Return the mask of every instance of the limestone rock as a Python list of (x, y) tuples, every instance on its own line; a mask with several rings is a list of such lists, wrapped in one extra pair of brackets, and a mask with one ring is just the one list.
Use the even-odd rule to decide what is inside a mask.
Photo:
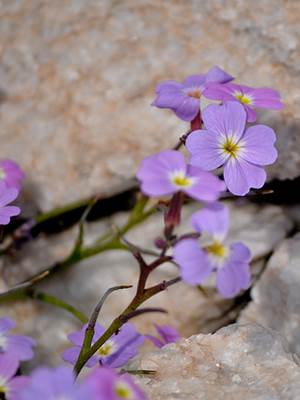
[(112, 1), (108, 0), (51, 0), (1, 0), (0, 5), (1, 31), (0, 41), (1, 63), (0, 67), (1, 95), (0, 119), (1, 157), (9, 157), (19, 162), (25, 170), (28, 177), (24, 193), (24, 202), (43, 210), (97, 194), (105, 196), (120, 190), (130, 184), (140, 160), (150, 153), (173, 145), (188, 127), (169, 112), (150, 108), (156, 84), (165, 79), (183, 79), (186, 75), (204, 72), (217, 63), (246, 84), (254, 86), (270, 86), (280, 90), (286, 104), (285, 111), (265, 113), (262, 120), (271, 124), (278, 133), (279, 161), (270, 168), (271, 177), (291, 178), (299, 175), (300, 165), (299, 113), (300, 101), (298, 85), (300, 75), (299, 50), (299, 2), (278, 0), (275, 7), (271, 0), (263, 0), (253, 6), (252, 2), (215, 0), (173, 1), (172, 5), (168, 2), (141, 0)]
[(241, 322), (255, 322), (264, 326), (269, 327), (281, 333), (282, 336), (286, 338), (293, 352), (300, 356), (300, 319), (299, 315), (300, 293), (300, 272), (299, 268), (300, 260), (300, 234), (297, 235), (283, 242), (272, 256), (268, 263), (265, 271), (261, 278), (252, 290), (251, 296), (254, 299), (244, 311), (241, 318)]
[(215, 335), (198, 335), (167, 346), (161, 350), (153, 353), (143, 355), (137, 363), (138, 368), (157, 371), (154, 377), (137, 378), (138, 385), (140, 384), (151, 400), (229, 400), (233, 399), (240, 400), (297, 400), (300, 396), (300, 369), (289, 352), (281, 336), (270, 329), (266, 329), (257, 325), (239, 325), (235, 324), (220, 330)]

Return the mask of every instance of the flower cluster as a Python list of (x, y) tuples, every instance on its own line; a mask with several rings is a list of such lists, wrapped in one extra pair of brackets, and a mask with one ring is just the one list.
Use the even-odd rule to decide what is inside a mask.
[[(87, 324), (79, 331), (71, 333), (68, 337), (73, 346), (62, 353), (63, 360), (75, 366), (73, 371), (70, 366), (59, 366), (53, 369), (42, 367), (37, 369), (29, 376), (20, 376), (20, 363), (32, 359), (35, 341), (29, 337), (11, 334), (10, 330), (16, 326), (10, 318), (0, 318), (0, 398), (7, 400), (52, 400), (56, 399), (81, 400), (145, 400), (146, 396), (127, 374), (118, 369), (125, 366), (138, 352), (146, 338), (159, 348), (179, 340), (181, 335), (173, 328), (167, 325), (155, 325), (158, 336), (140, 334), (128, 320), (142, 312), (163, 311), (162, 309), (137, 309), (144, 301), (180, 280), (192, 286), (201, 284), (212, 275), (216, 281), (216, 287), (223, 297), (230, 298), (249, 288), (251, 282), (250, 251), (241, 241), (232, 243), (227, 238), (230, 222), (229, 208), (220, 203), (221, 196), (227, 190), (237, 196), (245, 196), (252, 188), (259, 189), (264, 185), (266, 178), (265, 166), (275, 163), (277, 152), (274, 146), (276, 139), (274, 131), (266, 125), (248, 125), (256, 120), (256, 108), (281, 109), (283, 105), (277, 92), (269, 88), (253, 88), (232, 83), (234, 78), (219, 67), (215, 66), (206, 73), (188, 77), (182, 83), (166, 81), (157, 86), (155, 99), (153, 105), (159, 108), (168, 108), (183, 120), (191, 122), (191, 127), (173, 150), (164, 150), (143, 159), (137, 174), (142, 193), (149, 197), (159, 198), (165, 214), (164, 236), (155, 241), (159, 253), (145, 253), (158, 258), (150, 262), (143, 258), (143, 250), (127, 242), (140, 267), (140, 275), (135, 296), (123, 313), (113, 321), (107, 330), (101, 325), (96, 323), (101, 306), (107, 295), (103, 296)], [(20, 213), (20, 208), (8, 205), (17, 198), (25, 175), (19, 166), (11, 160), (1, 160), (0, 165), (0, 225), (7, 225), (12, 217)], [(178, 236), (174, 230), (179, 225), (182, 204), (188, 197), (200, 203), (200, 208), (191, 217), (192, 232)], [(171, 260), (179, 269), (181, 276), (149, 287), (146, 279), (154, 269)], [(207, 99), (220, 101), (220, 104), (211, 104), (201, 110), (201, 96)], [(93, 369), (82, 379), (76, 381), (76, 377), (84, 366)], [(184, 143), (188, 159), (179, 149)], [(128, 288), (120, 286), (109, 289), (107, 293), (122, 288)]]
[[(65, 366), (60, 366), (53, 369), (42, 367), (38, 368), (29, 376), (16, 376), (21, 362), (29, 360), (33, 357), (32, 347), (36, 345), (35, 341), (29, 337), (10, 334), (10, 330), (15, 327), (15, 323), (10, 318), (0, 318), (0, 398), (7, 400), (48, 400), (59, 399), (82, 400), (117, 400), (121, 399), (136, 400), (146, 400), (145, 395), (133, 382), (128, 374), (120, 374), (111, 368), (123, 366), (130, 359), (136, 355), (139, 346), (143, 343), (144, 339), (129, 322), (124, 325), (119, 334), (108, 341), (101, 348), (98, 356), (91, 359), (88, 367), (97, 364), (90, 375), (80, 382), (75, 382), (75, 377), (71, 369)], [(66, 353), (65, 357), (68, 361), (72, 361), (83, 339), (83, 330), (70, 335), (70, 340), (79, 345), (70, 353)], [(95, 340), (105, 329), (98, 325), (96, 329)]]
[[(143, 344), (144, 340), (143, 336), (138, 333), (133, 325), (129, 323), (123, 325), (118, 334), (113, 336), (101, 346), (96, 355), (92, 356), (86, 364), (87, 367), (92, 367), (98, 363), (98, 364), (115, 368), (121, 367), (137, 354), (139, 347)], [(63, 355), (63, 359), (71, 364), (75, 364), (80, 352), (83, 343), (87, 325), (84, 325), (80, 331), (71, 333), (68, 337), (69, 339), (75, 346), (64, 351)], [(105, 328), (98, 324), (95, 324), (95, 332), (92, 341), (92, 345), (100, 338), (105, 331)]]
[[(192, 237), (179, 237), (172, 243), (174, 260), (179, 267), (183, 281), (191, 285), (201, 284), (212, 272), (216, 272), (216, 286), (223, 297), (232, 297), (250, 286), (251, 277), (249, 265), (251, 257), (249, 249), (242, 243), (225, 244), (224, 240), (229, 227), (229, 210), (216, 201), (226, 189), (236, 196), (245, 196), (250, 190), (262, 188), (266, 180), (266, 174), (264, 167), (275, 162), (278, 154), (274, 146), (276, 139), (274, 131), (268, 126), (259, 124), (250, 126), (246, 124), (257, 121), (255, 108), (280, 109), (284, 106), (277, 91), (269, 88), (252, 88), (230, 82), (235, 79), (216, 65), (205, 74), (189, 76), (181, 83), (166, 80), (157, 86), (155, 99), (152, 105), (172, 110), (180, 119), (191, 122), (191, 128), (181, 140), (185, 145), (189, 155), (187, 163), (181, 151), (166, 150), (148, 157), (143, 160), (137, 174), (143, 193), (151, 197), (172, 196), (169, 206), (174, 208), (174, 196), (178, 192), (202, 203), (202, 208), (192, 216), (192, 224), (196, 232)], [(221, 104), (211, 104), (201, 111), (201, 96), (213, 100), (219, 100)], [(223, 173), (223, 181), (214, 175)], [(177, 201), (177, 209), (181, 206)], [(165, 240), (170, 240), (170, 234)], [(198, 117), (198, 124), (194, 123)]]

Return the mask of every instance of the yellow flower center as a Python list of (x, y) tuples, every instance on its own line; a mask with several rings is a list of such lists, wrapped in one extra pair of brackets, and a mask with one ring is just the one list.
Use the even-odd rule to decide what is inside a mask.
[(237, 156), (238, 151), (240, 150), (240, 146), (234, 141), (232, 137), (227, 137), (225, 141), (222, 144), (222, 149), (224, 152), (232, 157), (236, 158)]
[(115, 344), (111, 341), (109, 340), (99, 348), (98, 353), (101, 357), (106, 357), (113, 353), (115, 350)]
[(191, 88), (193, 89), (189, 89), (187, 93), (189, 97), (194, 97), (192, 98), (200, 99), (201, 95), (201, 93), (200, 89), (196, 88)]
[(208, 246), (207, 246), (206, 250), (212, 255), (223, 259), (224, 258), (227, 256), (228, 252), (228, 248), (218, 241), (214, 240), (213, 243)]
[(6, 395), (4, 394), (7, 393), (7, 387), (3, 384), (1, 384), (0, 387), (0, 399), (4, 398), (6, 397), (2, 397), (2, 394)]
[(179, 172), (174, 172), (171, 176), (171, 181), (176, 187), (183, 188), (187, 188), (193, 185), (193, 179), (190, 177), (186, 177), (185, 173), (182, 171), (177, 171)]
[(0, 179), (5, 179), (6, 175), (6, 173), (4, 169), (2, 168), (0, 168)]
[(125, 383), (118, 383), (115, 388), (115, 392), (119, 398), (124, 399), (133, 400), (134, 398), (133, 393), (130, 387)]
[(240, 101), (242, 103), (246, 105), (248, 105), (252, 103), (252, 100), (251, 96), (248, 95), (248, 96), (240, 92), (236, 92), (234, 95), (236, 99)]

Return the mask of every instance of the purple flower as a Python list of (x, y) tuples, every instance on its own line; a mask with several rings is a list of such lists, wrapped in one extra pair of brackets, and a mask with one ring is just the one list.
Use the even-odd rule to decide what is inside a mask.
[[(90, 358), (86, 364), (86, 367), (93, 367), (98, 361), (102, 365), (106, 365), (115, 368), (121, 367), (137, 354), (139, 347), (144, 343), (144, 337), (138, 333), (133, 325), (129, 323), (125, 323), (122, 327), (117, 335), (114, 335), (109, 339), (100, 348), (96, 354)], [(62, 358), (71, 364), (75, 364), (81, 349), (87, 326), (86, 323), (80, 331), (72, 333), (68, 336), (69, 339), (75, 346), (64, 351)], [(96, 324), (95, 329), (95, 333), (93, 339), (92, 344), (96, 342), (101, 337), (105, 330), (101, 325)]]
[(161, 348), (167, 344), (177, 342), (181, 337), (178, 331), (172, 327), (167, 325), (160, 325), (154, 324), (155, 327), (157, 332), (160, 337), (161, 338), (158, 338), (152, 335), (145, 335), (145, 337), (153, 343), (156, 347)]
[(13, 206), (9, 206), (7, 205), (16, 199), (19, 193), (18, 189), (14, 188), (8, 188), (4, 182), (0, 180), (0, 225), (6, 225), (10, 222), (10, 218), (13, 216), (19, 215), (21, 211), (19, 207)]
[(118, 400), (122, 399), (135, 400), (147, 400), (146, 396), (137, 385), (135, 385), (131, 378), (126, 374), (118, 375), (114, 370), (106, 368), (101, 367), (97, 368), (87, 377), (86, 382), (92, 387), (94, 394), (93, 400)]
[(256, 115), (255, 108), (262, 108), (278, 110), (284, 107), (278, 92), (270, 88), (253, 88), (246, 86), (229, 83), (223, 85), (216, 83), (210, 83), (206, 88), (203, 94), (207, 98), (215, 100), (219, 100), (223, 102), (228, 101), (236, 101), (241, 103), (246, 111), (248, 123), (256, 121)]
[(29, 379), (26, 377), (14, 377), (19, 367), (18, 359), (11, 354), (6, 353), (4, 354), (0, 354), (0, 398), (2, 399), (4, 395), (6, 400), (20, 400), (19, 394), (21, 390), (29, 384)]
[(186, 145), (191, 155), (190, 163), (203, 169), (209, 171), (224, 165), (224, 179), (229, 191), (236, 195), (244, 195), (249, 192), (250, 188), (261, 188), (264, 184), (266, 180), (266, 174), (262, 166), (273, 164), (277, 157), (277, 152), (274, 146), (276, 138), (274, 131), (270, 127), (263, 125), (258, 125), (252, 126), (245, 130), (246, 120), (246, 113), (242, 105), (236, 102), (228, 102), (221, 106), (217, 105), (211, 105), (206, 108), (203, 113), (203, 118), (206, 130), (200, 130), (192, 132), (187, 139)]
[(11, 160), (7, 159), (3, 160), (0, 160), (0, 181), (2, 181), (6, 183), (7, 187), (11, 188), (12, 187), (17, 189), (20, 190), (22, 181), (24, 180), (25, 176), (24, 172), (21, 169), (18, 164)]
[(197, 200), (210, 201), (214, 201), (218, 198), (221, 191), (225, 190), (224, 182), (220, 180), (215, 176), (196, 167), (186, 164), (184, 157), (179, 151), (171, 150), (166, 150), (145, 158), (142, 162), (137, 174), (138, 179), (141, 181), (141, 189), (144, 194), (156, 197), (171, 195), (179, 191), (186, 193), (189, 196)]
[(21, 361), (25, 361), (30, 360), (33, 356), (33, 352), (32, 347), (36, 345), (36, 342), (32, 338), (25, 336), (17, 335), (13, 335), (7, 332), (15, 327), (15, 323), (11, 319), (7, 318), (0, 318), (0, 353), (7, 353), (13, 355), (17, 360)]
[(214, 66), (206, 74), (194, 75), (190, 76), (184, 80), (182, 84), (171, 80), (160, 83), (156, 89), (156, 98), (152, 104), (153, 105), (159, 108), (164, 108), (171, 109), (181, 119), (185, 121), (192, 121), (196, 116), (200, 108), (200, 98), (208, 83), (211, 82), (215, 82), (224, 83), (233, 80), (234, 78), (218, 67)]
[(229, 227), (229, 216), (228, 209), (219, 203), (213, 203), (198, 211), (192, 215), (191, 221), (194, 228), (197, 232), (201, 234), (200, 240), (191, 238), (182, 240), (177, 243), (174, 248), (174, 259), (180, 267), (182, 280), (191, 285), (196, 285), (202, 283), (212, 272), (216, 272), (217, 276), (217, 288), (221, 295), (226, 298), (234, 297), (242, 289), (246, 289), (249, 287), (251, 278), (249, 265), (250, 257), (250, 251), (245, 245), (239, 242), (228, 245), (223, 242), (225, 238)]
[(72, 370), (65, 366), (61, 366), (54, 369), (44, 368), (40, 368), (33, 372), (29, 385), (20, 392), (19, 400), (85, 400), (89, 399), (93, 400), (93, 390), (86, 382), (79, 384), (74, 382), (74, 378)]

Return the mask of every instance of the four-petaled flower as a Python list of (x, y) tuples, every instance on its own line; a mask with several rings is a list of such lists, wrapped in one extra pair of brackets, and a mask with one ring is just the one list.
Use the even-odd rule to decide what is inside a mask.
[(10, 188), (2, 181), (0, 181), (0, 225), (7, 225), (10, 221), (11, 216), (16, 216), (20, 214), (20, 208), (15, 206), (8, 206), (8, 204), (15, 200), (17, 197), (19, 193), (18, 189), (11, 187)]
[(216, 83), (210, 83), (206, 88), (203, 94), (206, 98), (214, 100), (219, 100), (223, 102), (230, 101), (237, 101), (241, 103), (246, 110), (248, 123), (256, 121), (256, 115), (255, 108), (262, 108), (278, 110), (284, 107), (278, 92), (270, 88), (252, 88), (247, 86), (229, 83), (223, 85)]
[[(13, 354), (5, 353), (4, 354), (0, 353), (0, 399), (4, 398), (7, 400), (20, 400), (20, 391), (26, 387), (29, 383), (29, 379), (26, 377), (14, 377), (19, 367), (19, 363), (17, 358)], [(33, 400), (32, 398), (29, 400)]]
[(155, 197), (170, 195), (180, 191), (197, 200), (208, 201), (208, 202), (217, 200), (221, 192), (226, 189), (223, 181), (222, 181), (215, 176), (198, 168), (186, 164), (184, 157), (179, 151), (171, 150), (166, 150), (145, 158), (142, 162), (137, 174), (138, 179), (141, 181), (141, 189), (144, 194)]
[(22, 181), (24, 180), (25, 176), (24, 172), (23, 172), (18, 164), (13, 161), (8, 159), (3, 159), (5, 160), (0, 160), (0, 181), (2, 181), (6, 183), (7, 187), (13, 187), (19, 190), (20, 190)]
[[(117, 335), (114, 335), (103, 344), (95, 355), (90, 358), (85, 365), (87, 367), (91, 367), (98, 363), (115, 368), (121, 367), (137, 354), (139, 347), (144, 343), (144, 337), (138, 333), (133, 325), (129, 323), (125, 323), (122, 327)], [(71, 333), (68, 337), (69, 339), (75, 346), (64, 351), (62, 356), (64, 360), (72, 364), (75, 364), (80, 352), (83, 342), (87, 325), (86, 323), (80, 331)], [(102, 335), (105, 331), (104, 327), (96, 323), (94, 336), (92, 342), (93, 345)]]
[(147, 400), (146, 396), (137, 385), (135, 385), (131, 378), (126, 374), (119, 375), (113, 370), (108, 368), (102, 367), (98, 367), (87, 377), (86, 381), (93, 390), (94, 394), (93, 400)]
[(174, 343), (180, 339), (181, 337), (178, 331), (174, 328), (170, 326), (166, 325), (160, 325), (154, 324), (155, 327), (157, 332), (160, 337), (161, 338), (158, 338), (152, 335), (147, 334), (145, 337), (146, 338), (152, 342), (156, 347), (161, 348), (167, 344)]
[(191, 221), (195, 231), (201, 234), (200, 239), (188, 238), (190, 239), (183, 239), (174, 246), (174, 259), (180, 267), (181, 274), (183, 281), (191, 285), (196, 285), (202, 283), (212, 272), (216, 272), (217, 276), (217, 287), (221, 295), (226, 298), (234, 297), (242, 289), (247, 289), (250, 284), (250, 270), (249, 266), (250, 258), (250, 251), (245, 245), (239, 242), (228, 245), (223, 242), (225, 238), (229, 227), (229, 216), (228, 209), (220, 203), (212, 203), (192, 215)]
[(262, 166), (273, 164), (277, 157), (277, 152), (274, 146), (276, 139), (275, 133), (270, 127), (263, 125), (257, 125), (249, 127), (245, 131), (246, 119), (246, 113), (242, 105), (236, 102), (229, 102), (222, 105), (210, 105), (204, 111), (202, 116), (206, 130), (201, 130), (193, 131), (187, 139), (186, 144), (187, 148), (191, 155), (190, 163), (203, 169), (209, 171), (224, 165), (224, 179), (227, 187), (233, 194), (242, 196), (249, 192), (250, 188), (261, 188), (264, 184), (266, 180), (266, 173)]
[(74, 376), (72, 370), (64, 365), (53, 369), (41, 367), (32, 373), (29, 384), (24, 389), (20, 391), (18, 400), (94, 400), (93, 394), (93, 390), (88, 383), (84, 382), (79, 384), (74, 381)]
[(32, 347), (36, 345), (36, 342), (32, 338), (25, 336), (17, 335), (13, 335), (7, 332), (15, 327), (15, 322), (8, 318), (0, 318), (0, 353), (8, 353), (14, 356), (17, 360), (22, 361), (26, 361), (32, 359), (33, 355)]
[(183, 81), (183, 83), (179, 83), (171, 80), (160, 83), (156, 89), (156, 98), (152, 104), (153, 105), (159, 108), (164, 108), (171, 109), (181, 119), (185, 121), (192, 121), (196, 116), (200, 108), (200, 98), (207, 85), (211, 82), (215, 82), (224, 83), (233, 80), (234, 78), (218, 67), (214, 66), (206, 74), (194, 75), (190, 76)]

